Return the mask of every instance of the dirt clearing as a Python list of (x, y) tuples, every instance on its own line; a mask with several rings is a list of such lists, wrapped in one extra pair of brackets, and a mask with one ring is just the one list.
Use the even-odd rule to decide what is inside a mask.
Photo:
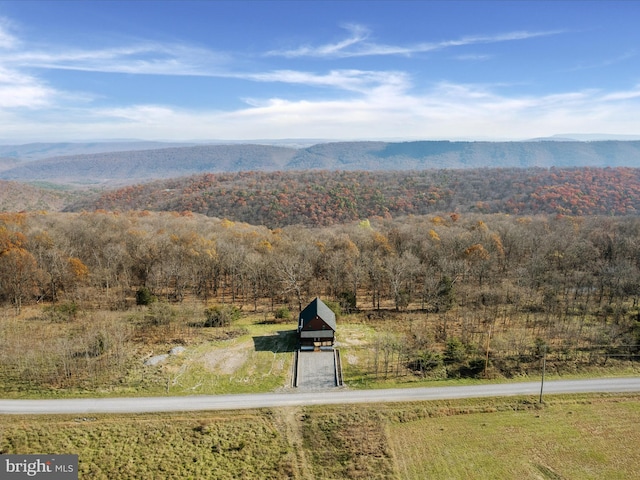
[(216, 373), (226, 375), (230, 375), (234, 373), (244, 365), (254, 351), (254, 344), (251, 340), (247, 340), (236, 345), (225, 348), (216, 348), (205, 353), (202, 357), (202, 362), (207, 370)]

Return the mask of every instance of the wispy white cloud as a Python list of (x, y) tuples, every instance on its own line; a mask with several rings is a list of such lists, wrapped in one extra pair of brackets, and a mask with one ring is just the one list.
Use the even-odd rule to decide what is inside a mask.
[(11, 32), (12, 28), (12, 23), (6, 18), (0, 17), (0, 49), (12, 49), (17, 47), (20, 43), (18, 38)]
[(638, 56), (636, 51), (629, 51), (620, 55), (600, 61), (595, 63), (581, 64), (570, 69), (566, 70), (571, 72), (583, 70), (596, 69), (604, 68), (621, 63), (634, 58)]
[(318, 74), (310, 72), (290, 70), (279, 70), (270, 72), (240, 75), (240, 78), (262, 82), (269, 82), (286, 83), (322, 87), (330, 87), (342, 90), (365, 93), (382, 86), (387, 86), (403, 90), (409, 87), (410, 81), (407, 74), (397, 71), (367, 71), (352, 69), (350, 70), (333, 70), (325, 74)]
[(44, 48), (21, 39), (13, 33), (14, 28), (10, 20), (0, 17), (0, 108), (9, 109), (25, 109), (32, 112), (39, 110), (42, 118), (50, 114), (44, 109), (66, 112), (68, 116), (73, 117), (89, 103), (99, 95), (81, 91), (71, 92), (57, 88), (44, 79), (46, 70), (68, 70), (110, 73), (173, 76), (177, 75), (190, 76), (216, 76), (216, 70), (226, 61), (224, 56), (206, 49), (180, 44), (166, 44), (143, 41), (119, 47), (105, 48), (68, 48), (58, 45), (51, 45)]
[(605, 101), (617, 102), (620, 101), (631, 100), (640, 98), (640, 85), (636, 85), (635, 88), (625, 91), (612, 92), (607, 94), (603, 95), (602, 99)]
[(485, 54), (467, 54), (463, 55), (458, 55), (454, 57), (455, 59), (463, 61), (484, 61), (492, 59), (494, 57), (493, 55)]
[(0, 108), (20, 108), (35, 109), (50, 106), (57, 94), (56, 90), (50, 87), (45, 83), (33, 76), (14, 70), (0, 67)]
[(545, 31), (518, 31), (489, 35), (466, 36), (458, 39), (419, 43), (405, 46), (397, 45), (388, 45), (370, 41), (370, 32), (366, 27), (355, 24), (350, 24), (344, 27), (350, 35), (342, 41), (315, 46), (306, 45), (286, 50), (274, 50), (267, 52), (267, 56), (280, 56), (288, 58), (305, 57), (330, 58), (340, 58), (370, 56), (385, 56), (394, 55), (409, 56), (413, 54), (430, 52), (449, 48), (480, 44), (486, 44), (511, 41), (517, 41), (546, 36), (556, 35), (564, 32), (559, 30)]
[(366, 27), (356, 24), (347, 24), (343, 27), (351, 34), (346, 38), (338, 42), (325, 44), (320, 46), (315, 46), (306, 45), (300, 46), (294, 49), (281, 51), (274, 50), (266, 53), (267, 56), (284, 56), (290, 58), (308, 56), (323, 57), (344, 56), (344, 52), (350, 47), (360, 45), (369, 37), (370, 32)]
[(51, 44), (41, 46), (34, 42), (26, 42), (14, 35), (11, 21), (0, 16), (0, 64), (6, 69), (22, 70), (20, 69), (68, 70), (115, 73), (159, 75), (182, 75), (186, 76), (207, 75), (214, 75), (228, 59), (224, 54), (196, 46), (178, 43), (165, 43), (132, 40), (129, 44), (114, 47), (94, 48), (82, 48)]
[(5, 64), (21, 67), (116, 73), (159, 75), (212, 75), (217, 65), (223, 63), (223, 56), (207, 50), (183, 45), (168, 45), (149, 43), (143, 43), (135, 45), (115, 48), (81, 50), (77, 49), (51, 50), (25, 50), (0, 53), (0, 60)]

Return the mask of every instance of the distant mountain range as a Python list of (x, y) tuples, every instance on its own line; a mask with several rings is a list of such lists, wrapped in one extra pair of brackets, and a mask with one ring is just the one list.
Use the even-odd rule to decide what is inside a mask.
[(17, 145), (0, 145), (0, 157), (11, 158), (21, 160), (37, 160), (60, 156), (91, 154), (120, 151), (125, 151), (148, 150), (162, 148), (193, 145), (193, 143), (173, 143), (142, 141), (98, 141), (94, 142), (75, 143), (71, 142), (32, 143)]
[(557, 138), (515, 142), (414, 141), (410, 142), (344, 142), (322, 143), (300, 148), (278, 145), (246, 144), (180, 145), (145, 142), (66, 144), (34, 144), (18, 146), (0, 146), (0, 179), (24, 182), (50, 182), (59, 184), (117, 186), (205, 173), (252, 171), (332, 170), (363, 171), (528, 167), (635, 167), (640, 165), (640, 141), (577, 141)]

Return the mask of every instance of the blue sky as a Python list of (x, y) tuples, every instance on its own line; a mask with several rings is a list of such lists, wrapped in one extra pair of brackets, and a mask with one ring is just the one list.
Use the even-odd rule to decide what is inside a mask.
[(472, 1), (278, 1), (18, 1), (0, 1), (0, 142), (7, 143), (125, 139), (163, 140), (168, 141), (284, 139), (433, 139), (514, 140), (565, 134), (640, 135), (640, 2), (632, 1), (504, 1), (494, 2)]

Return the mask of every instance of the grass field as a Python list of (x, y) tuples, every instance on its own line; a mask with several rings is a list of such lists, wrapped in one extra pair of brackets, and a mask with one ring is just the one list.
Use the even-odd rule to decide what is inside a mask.
[(58, 417), (4, 418), (0, 428), (2, 453), (72, 452), (79, 455), (79, 477), (83, 479), (189, 479), (212, 478), (221, 479), (244, 478), (285, 478), (292, 472), (293, 456), (289, 446), (267, 413), (231, 414), (146, 415), (142, 416), (102, 416), (86, 418)]
[(388, 430), (390, 442), (396, 455), (400, 477), (408, 479), (442, 478), (451, 479), (487, 478), (504, 479), (624, 479), (640, 478), (640, 435), (636, 429), (640, 418), (640, 403), (631, 401), (617, 402), (602, 402), (556, 405), (539, 410), (525, 410), (494, 413), (478, 413), (390, 425)]
[(540, 407), (533, 398), (513, 398), (348, 406), (322, 406), (245, 411), (80, 417), (74, 416), (5, 416), (0, 423), (0, 453), (77, 453), (80, 459), (80, 479), (203, 479), (208, 478), (289, 479), (427, 479), (640, 479), (640, 395), (579, 395), (574, 396), (549, 396), (545, 405)]

